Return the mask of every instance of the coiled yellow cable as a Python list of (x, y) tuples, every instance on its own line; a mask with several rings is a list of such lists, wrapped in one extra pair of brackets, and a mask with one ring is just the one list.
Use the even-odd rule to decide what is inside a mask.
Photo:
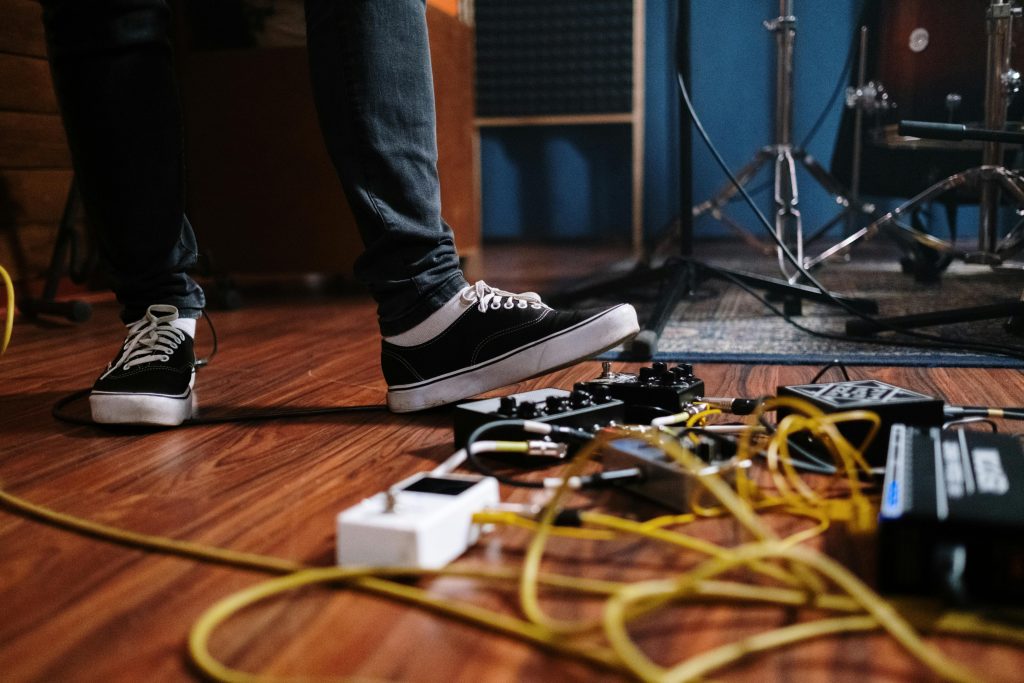
[(6, 294), (6, 300), (4, 329), (2, 339), (0, 343), (0, 354), (5, 353), (12, 337), (14, 316), (15, 312), (15, 294), (12, 279), (6, 270), (0, 265), (0, 277), (3, 281)]

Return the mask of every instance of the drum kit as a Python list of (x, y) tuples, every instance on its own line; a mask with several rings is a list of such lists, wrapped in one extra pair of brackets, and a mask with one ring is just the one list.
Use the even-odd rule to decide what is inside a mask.
[[(776, 37), (775, 138), (735, 175), (744, 184), (769, 164), (774, 168), (775, 235), (807, 270), (849, 255), (855, 245), (881, 232), (891, 236), (908, 252), (926, 251), (939, 255), (930, 262), (944, 265), (955, 258), (996, 267), (1012, 267), (1011, 259), (1024, 248), (1024, 176), (1011, 166), (1023, 137), (1018, 124), (1007, 125), (1019, 108), (1013, 97), (1022, 86), (1019, 68), (1024, 66), (1012, 50), (1021, 11), (1015, 0), (867, 0), (859, 36), (859, 56), (855, 79), (848, 91), (831, 174), (792, 142), (793, 52), (796, 30), (793, 0), (779, 0), (780, 15), (764, 24)], [(840, 204), (841, 213), (807, 237), (800, 216), (796, 169), (799, 165)], [(955, 240), (955, 207), (966, 202), (979, 204), (977, 247), (965, 247)], [(948, 240), (931, 233), (910, 217), (935, 202), (945, 205), (950, 223)], [(739, 189), (730, 185), (692, 210), (695, 217), (708, 214), (735, 228), (741, 228), (724, 211)], [(810, 244), (841, 224), (846, 237), (816, 255), (808, 255)], [(862, 194), (908, 198), (906, 202), (882, 215)], [(778, 262), (783, 275), (794, 284), (803, 278), (778, 246)], [(1016, 223), (1001, 233), (1000, 222), (1012, 215)], [(913, 120), (937, 124), (916, 126)]]
[[(882, 232), (897, 239), (918, 279), (934, 279), (953, 258), (1024, 273), (1008, 260), (1024, 248), (1024, 176), (1006, 162), (1024, 142), (1024, 132), (1008, 127), (1021, 81), (1011, 54), (1018, 0), (865, 0), (864, 23), (859, 32), (859, 59), (855, 82), (849, 87), (831, 172), (792, 141), (794, 57), (797, 23), (792, 0), (779, 0), (779, 16), (763, 23), (776, 39), (774, 135), (772, 140), (713, 197), (691, 209), (694, 217), (710, 215), (737, 231), (761, 252), (765, 243), (726, 213), (729, 203), (764, 168), (773, 172), (774, 235), (781, 278), (707, 266), (683, 254), (654, 267), (644, 258), (628, 273), (581, 284), (546, 298), (563, 303), (620, 292), (630, 287), (658, 284), (658, 294), (641, 331), (625, 350), (634, 359), (653, 358), (660, 337), (677, 304), (703, 279), (721, 279), (763, 292), (781, 303), (787, 315), (799, 314), (803, 299), (841, 307), (863, 315), (846, 322), (847, 334), (862, 336), (897, 328), (904, 330), (954, 322), (1004, 318), (1011, 333), (1024, 334), (1024, 297), (973, 307), (883, 319), (869, 317), (878, 312), (877, 301), (828, 293), (808, 284), (807, 271), (850, 254), (856, 244)], [(823, 226), (805, 237), (800, 210), (796, 171), (801, 168), (834, 198), (841, 211)], [(964, 249), (955, 239), (956, 206), (967, 201), (980, 204), (978, 249)], [(935, 202), (947, 206), (951, 239), (940, 238), (919, 226), (918, 213)], [(817, 255), (808, 255), (809, 246), (841, 225), (846, 237)], [(884, 215), (861, 194), (911, 198)], [(1018, 222), (1000, 238), (998, 222), (1015, 208)], [(910, 125), (904, 118), (925, 120)]]

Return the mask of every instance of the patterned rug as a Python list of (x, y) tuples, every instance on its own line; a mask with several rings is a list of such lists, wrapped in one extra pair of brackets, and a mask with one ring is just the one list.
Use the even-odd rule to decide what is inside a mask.
[[(655, 360), (671, 361), (776, 364), (821, 364), (836, 360), (851, 365), (951, 366), (962, 367), (1024, 367), (1024, 362), (1012, 357), (955, 350), (939, 350), (818, 338), (800, 330), (766, 308), (761, 302), (734, 284), (715, 278), (700, 282), (693, 296), (680, 301), (659, 340)], [(902, 272), (897, 256), (890, 259), (854, 259), (847, 263), (827, 264), (815, 274), (833, 292), (877, 301), (880, 316), (904, 315), (980, 305), (1019, 298), (1024, 287), (1024, 272), (997, 272), (982, 266), (953, 263), (936, 283), (922, 284)], [(956, 343), (976, 341), (1024, 349), (1024, 339), (1005, 331), (1003, 319), (920, 328), (921, 332), (939, 335)], [(804, 301), (801, 313), (792, 320), (813, 330), (842, 335), (851, 315), (837, 307)], [(749, 259), (741, 263), (720, 259), (709, 262), (717, 266), (780, 277), (774, 259), (765, 257), (764, 263), (752, 268)], [(637, 290), (626, 296), (638, 306), (643, 321), (653, 293)], [(621, 347), (605, 355), (605, 359), (625, 359), (631, 357)], [(879, 340), (895, 339), (890, 333), (881, 334)]]

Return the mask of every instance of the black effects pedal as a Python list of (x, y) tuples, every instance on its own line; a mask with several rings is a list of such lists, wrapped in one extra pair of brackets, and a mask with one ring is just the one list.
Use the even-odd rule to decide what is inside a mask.
[[(496, 398), (480, 400), (457, 405), (454, 414), (454, 438), (457, 449), (463, 447), (471, 433), (482, 425), (499, 420), (532, 420), (591, 430), (595, 430), (613, 423), (623, 424), (624, 420), (624, 403), (612, 397), (606, 389), (599, 387), (594, 390), (575, 389), (571, 392), (560, 389), (543, 389)], [(523, 439), (522, 432), (514, 428), (504, 430), (499, 428), (488, 433), (487, 439)]]
[[(611, 396), (624, 402), (629, 412), (643, 410), (663, 414), (674, 414), (682, 411), (685, 405), (703, 396), (705, 392), (704, 381), (694, 376), (692, 365), (681, 363), (671, 367), (662, 362), (656, 362), (648, 367), (641, 367), (638, 374), (611, 372), (611, 363), (603, 362), (601, 375), (593, 380), (576, 383), (573, 389), (594, 392), (603, 388)], [(626, 415), (629, 420), (633, 415)]]

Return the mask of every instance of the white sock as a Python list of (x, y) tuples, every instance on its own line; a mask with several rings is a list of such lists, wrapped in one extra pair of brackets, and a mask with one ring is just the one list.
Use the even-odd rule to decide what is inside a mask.
[(436, 337), (453, 323), (470, 307), (476, 305), (476, 301), (467, 301), (462, 297), (462, 293), (473, 287), (467, 286), (461, 290), (436, 311), (426, 319), (409, 330), (396, 335), (384, 337), (385, 341), (398, 346), (412, 346), (424, 343)]
[[(195, 335), (197, 321), (193, 318), (183, 318), (179, 317), (169, 322), (171, 326), (183, 331), (194, 339)], [(140, 321), (136, 321), (126, 324), (126, 327), (130, 327)]]
[(197, 320), (193, 318), (182, 318), (180, 317), (170, 322), (171, 326), (183, 331), (191, 337), (195, 337), (196, 326)]

